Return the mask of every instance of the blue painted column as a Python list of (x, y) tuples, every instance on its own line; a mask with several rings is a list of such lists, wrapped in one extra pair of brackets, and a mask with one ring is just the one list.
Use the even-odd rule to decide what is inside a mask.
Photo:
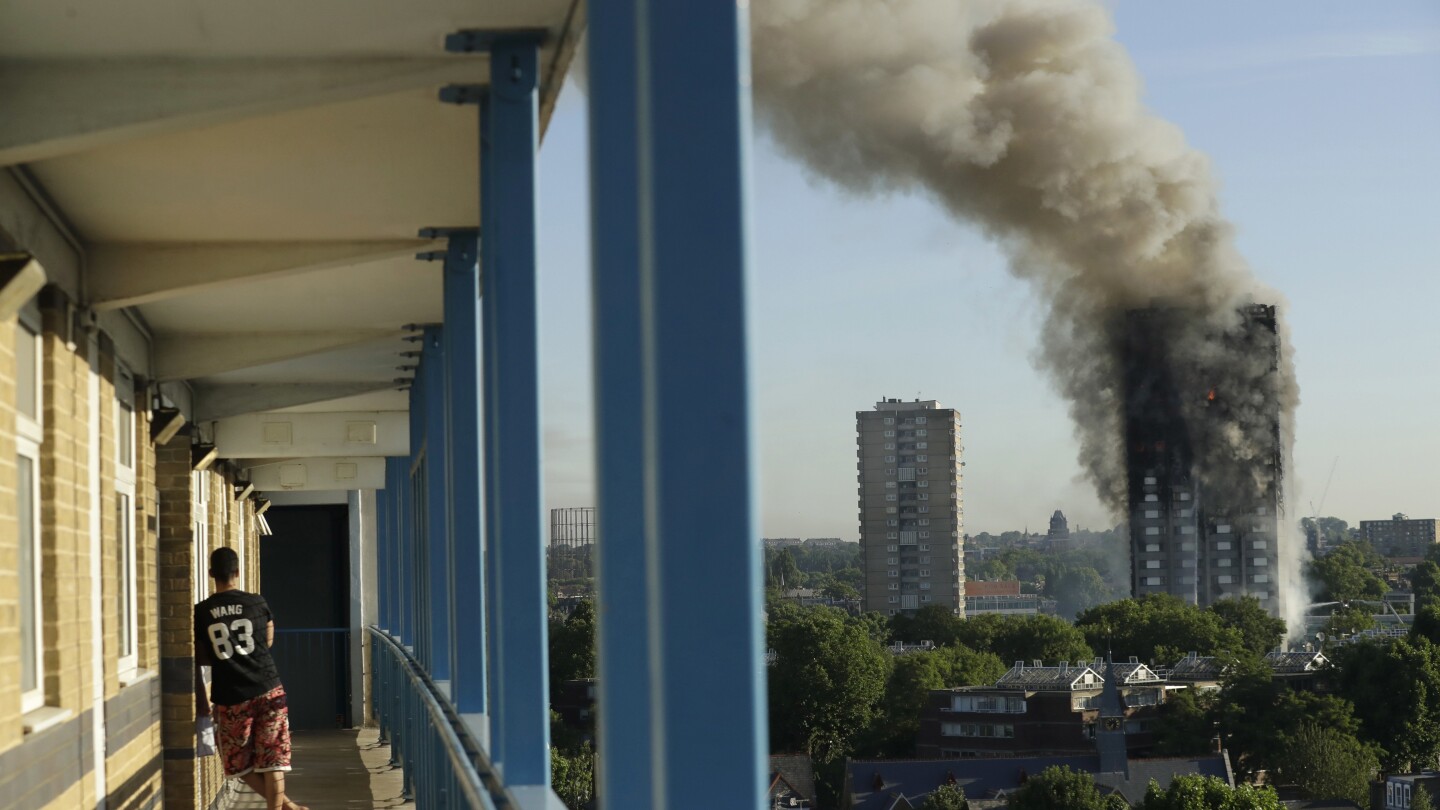
[(482, 302), (487, 340), (485, 362), (487, 487), (485, 507), (493, 532), (487, 536), (494, 597), (492, 623), (492, 744), (507, 786), (547, 786), (550, 778), (545, 561), (543, 543), (540, 400), (539, 393), (536, 261), (536, 158), (538, 123), (537, 65), (538, 43), (535, 39), (501, 38), (491, 46), (491, 89), (483, 104), (482, 136), (490, 143), (481, 206), (484, 253)]
[(450, 576), (449, 538), (448, 439), (446, 432), (446, 352), (444, 331), (439, 326), (427, 326), (423, 334), (421, 364), (425, 370), (423, 380), (425, 417), (424, 486), (426, 505), (426, 560), (427, 596), (426, 613), (429, 626), (427, 637), (429, 675), (434, 679), (447, 681), (451, 679), (449, 582)]
[[(495, 239), (481, 238), (480, 245), (481, 326), (482, 337), (481, 350), (483, 474), (482, 482), (483, 522), (482, 546), (486, 587), (486, 608), (489, 724), (491, 729), (490, 748), (491, 759), (497, 768), (504, 759), (505, 736), (492, 732), (503, 725), (505, 710), (501, 686), (503, 675), (498, 664), (501, 640), (499, 624), (500, 611), (499, 598), (501, 591), (494, 544), (497, 536), (498, 498), (495, 485), (499, 478), (498, 454), (493, 450), (497, 445), (496, 420), (499, 385), (495, 377), (498, 367), (499, 343), (496, 330), (497, 320), (492, 316), (489, 299), (485, 297), (486, 274), (496, 272)], [(479, 116), (482, 224), (486, 224), (486, 200), (494, 200), (495, 154), (492, 136), (492, 116), (488, 91), (481, 96)]]
[(470, 230), (450, 233), (443, 269), (448, 484), (450, 559), (448, 588), (450, 593), (449, 644), (451, 658), (452, 702), (462, 715), (484, 714), (487, 706), (485, 572), (481, 535), (482, 503), (480, 422), (478, 231)]
[(592, 43), (606, 43), (605, 48), (589, 47), (589, 73), (592, 88), (605, 90), (606, 114), (589, 116), (592, 208), (592, 302), (597, 504), (597, 749), (606, 753), (598, 759), (598, 794), (603, 807), (655, 807), (652, 780), (648, 778), (652, 757), (647, 583), (644, 541), (644, 420), (640, 404), (643, 399), (639, 234), (636, 69), (636, 18), (632, 2), (618, 2), (590, 15), (587, 32)]
[(386, 461), (387, 481), (387, 490), (391, 492), (391, 523), (395, 541), (393, 552), (394, 573), (393, 580), (395, 608), (397, 620), (395, 631), (404, 644), (413, 647), (413, 627), (410, 612), (410, 593), (408, 557), (408, 537), (406, 513), (408, 457), (388, 457)]
[(410, 393), (410, 455), (403, 475), (407, 502), (406, 508), (408, 565), (413, 638), (407, 639), (416, 657), (428, 671), (430, 646), (428, 632), (426, 589), (425, 542), (424, 521), (426, 517), (422, 468), (424, 448), (425, 392), (426, 368), (416, 368)]
[[(376, 555), (377, 565), (376, 578), (377, 596), (376, 625), (389, 632), (393, 632), (389, 583), (391, 572), (389, 560), (389, 550), (391, 539), (387, 522), (389, 516), (388, 489), (383, 487), (376, 490)], [(388, 485), (388, 459), (387, 462), (387, 481)]]
[[(609, 729), (610, 738), (644, 747), (648, 768), (622, 772), (605, 765), (605, 791), (620, 790), (623, 779), (652, 779), (648, 806), (758, 807), (764, 804), (767, 744), (762, 648), (759, 543), (754, 531), (746, 328), (746, 182), (749, 123), (747, 20), (737, 3), (714, 0), (667, 4), (632, 0), (595, 0), (589, 12), (592, 65), (627, 59), (634, 69), (612, 68), (591, 75), (592, 170), (616, 158), (619, 166), (594, 174), (592, 205), (595, 251), (597, 413), (601, 428), (623, 431), (601, 440), (597, 478), (628, 462), (637, 437), (643, 454), (643, 509), (608, 485), (600, 501), (602, 565), (632, 558), (642, 540), (624, 529), (642, 522), (652, 719), (648, 728)], [(640, 677), (646, 661), (617, 661), (611, 646), (626, 628), (601, 612), (605, 679)], [(636, 190), (636, 226), (606, 216), (629, 187)], [(615, 411), (638, 404), (643, 416), (638, 438)], [(597, 303), (613, 286), (638, 293), (634, 301)], [(603, 702), (598, 708), (601, 724), (627, 723)], [(638, 323), (639, 368), (628, 355), (637, 340), (628, 322)], [(602, 567), (601, 588), (617, 583)], [(601, 235), (615, 225), (624, 229), (615, 237)], [(628, 518), (605, 513), (626, 509)]]

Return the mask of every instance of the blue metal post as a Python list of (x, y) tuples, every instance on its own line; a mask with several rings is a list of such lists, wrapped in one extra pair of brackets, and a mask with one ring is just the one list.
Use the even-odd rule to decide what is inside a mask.
[[(488, 274), (496, 272), (495, 240), (483, 237), (480, 243), (481, 327), (482, 429), (482, 519), (483, 523), (482, 544), (486, 588), (487, 694), (489, 712), (491, 759), (497, 769), (504, 762), (506, 737), (493, 732), (503, 725), (505, 710), (501, 685), (504, 674), (499, 667), (500, 645), (500, 573), (496, 563), (495, 543), (498, 532), (498, 497), (496, 488), (499, 477), (496, 424), (499, 385), (495, 377), (498, 364), (499, 343), (488, 297), (484, 290)], [(479, 129), (480, 133), (481, 201), (482, 224), (486, 224), (485, 201), (495, 199), (495, 153), (492, 136), (492, 118), (487, 91), (480, 101)]]
[(550, 777), (545, 563), (543, 545), (540, 402), (539, 397), (536, 259), (536, 154), (538, 129), (537, 72), (538, 41), (532, 38), (500, 38), (491, 47), (491, 91), (483, 104), (483, 137), (489, 135), (489, 160), (481, 168), (487, 176), (481, 202), (482, 228), (485, 238), (483, 309), (488, 343), (484, 354), (486, 391), (487, 516), (495, 529), (488, 537), (494, 601), (492, 661), (493, 708), (492, 740), (506, 784), (512, 786), (548, 786)]
[[(377, 569), (376, 573), (377, 595), (376, 625), (388, 631), (393, 632), (389, 583), (391, 572), (389, 560), (389, 551), (391, 539), (387, 522), (389, 515), (388, 488), (382, 487), (375, 491), (376, 497), (376, 551)], [(387, 461), (387, 482), (388, 484), (388, 459)], [(365, 632), (363, 626), (361, 632)]]
[(398, 632), (399, 637), (406, 646), (414, 647), (414, 632), (410, 596), (413, 590), (410, 580), (408, 514), (408, 457), (389, 457), (387, 461), (387, 488), (393, 492), (392, 500), (393, 512), (392, 523), (396, 541), (394, 552), (394, 579)]
[(449, 507), (445, 381), (446, 362), (445, 337), (441, 327), (431, 326), (424, 329), (421, 363), (425, 370), (423, 379), (425, 416), (424, 421), (425, 438), (424, 473), (426, 508), (427, 605), (426, 612), (429, 627), (427, 637), (429, 673), (434, 680), (448, 681), (451, 676), (450, 660), (449, 597), (448, 511)]
[(417, 487), (416, 475), (424, 449), (424, 431), (423, 378), (426, 370), (416, 367), (409, 395), (409, 411), (410, 453), (403, 473), (406, 498), (407, 565), (409, 576), (410, 607), (412, 618), (412, 636), (406, 639), (416, 659), (427, 666), (426, 655), (427, 651), (426, 626), (422, 604), (424, 567), (421, 563), (424, 539), (420, 529), (424, 506)]
[(598, 794), (604, 807), (655, 807), (652, 782), (651, 687), (647, 625), (649, 619), (644, 540), (644, 422), (639, 403), (643, 401), (639, 234), (636, 71), (636, 18), (632, 2), (616, 2), (589, 18), (590, 42), (606, 44), (588, 49), (591, 87), (605, 89), (605, 114), (590, 114), (593, 273), (592, 302), (597, 504), (597, 631), (598, 749), (605, 752), (598, 762)]
[[(644, 541), (653, 716), (649, 728), (613, 733), (647, 746), (650, 767), (624, 773), (608, 770), (605, 789), (614, 790), (621, 779), (652, 779), (652, 806), (695, 805), (695, 785), (704, 785), (703, 807), (758, 807), (764, 801), (767, 745), (758, 546), (753, 527), (749, 378), (746, 355), (746, 174), (749, 124), (747, 22), (738, 4), (714, 0), (677, 4), (622, 0), (595, 0), (588, 19), (610, 21), (589, 30), (593, 63), (631, 59), (635, 70), (613, 69), (592, 76), (590, 108), (595, 164), (636, 154), (637, 164), (595, 175), (592, 204), (596, 237), (594, 290), (636, 289), (633, 267), (638, 266), (638, 300), (620, 309), (596, 309), (598, 418), (638, 401), (642, 410)], [(606, 218), (607, 210), (630, 186), (637, 190), (638, 227), (627, 226), (608, 248), (598, 232), (618, 223)], [(625, 433), (603, 439), (600, 476), (626, 460)], [(626, 508), (635, 524), (642, 520), (633, 503), (606, 487), (599, 513)], [(622, 356), (635, 339), (624, 321), (639, 322), (640, 368)], [(621, 627), (601, 613), (606, 657)], [(637, 537), (601, 533), (599, 546), (636, 545)], [(602, 702), (599, 717), (626, 722)], [(622, 677), (626, 667), (616, 663), (603, 677)], [(628, 237), (638, 239), (635, 251), (625, 250)]]
[(450, 234), (443, 271), (447, 418), (449, 498), (449, 536), (451, 540), (449, 642), (452, 661), (452, 701), (461, 715), (485, 713), (487, 705), (485, 575), (481, 533), (481, 457), (480, 429), (478, 232), (472, 230)]

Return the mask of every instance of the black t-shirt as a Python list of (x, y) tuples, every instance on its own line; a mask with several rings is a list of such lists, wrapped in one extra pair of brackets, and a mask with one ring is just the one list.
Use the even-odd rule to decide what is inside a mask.
[(194, 621), (196, 649), (207, 652), (212, 671), (211, 701), (219, 705), (234, 705), (259, 696), (280, 685), (280, 679), (266, 643), (267, 627), (272, 618), (268, 604), (261, 596), (236, 589), (215, 594), (195, 606)]

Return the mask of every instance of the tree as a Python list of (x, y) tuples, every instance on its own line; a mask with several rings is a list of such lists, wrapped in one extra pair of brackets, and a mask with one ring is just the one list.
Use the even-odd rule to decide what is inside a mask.
[(1370, 570), (1380, 567), (1383, 561), (1370, 545), (1363, 541), (1345, 541), (1336, 546), (1323, 556), (1315, 559), (1307, 567), (1307, 575), (1318, 587), (1318, 601), (1334, 601), (1345, 602), (1355, 599), (1380, 599), (1388, 590), (1388, 586)]
[(1090, 566), (1061, 564), (1054, 567), (1046, 576), (1045, 595), (1056, 600), (1056, 610), (1060, 615), (1070, 617), (1114, 597), (1113, 589), (1102, 577), (1099, 571)]
[(1382, 747), (1381, 764), (1386, 772), (1400, 772), (1413, 764), (1432, 763), (1440, 748), (1440, 648), (1422, 635), (1379, 642), (1364, 642), (1347, 645), (1336, 652), (1335, 661), (1339, 676), (1337, 683), (1338, 692), (1353, 702), (1360, 721), (1362, 738), (1378, 743)]
[(873, 755), (883, 757), (913, 757), (920, 717), (932, 691), (960, 686), (993, 684), (1007, 669), (997, 657), (989, 653), (979, 653), (962, 646), (956, 645), (938, 648), (932, 651), (908, 653), (896, 658), (887, 683), (881, 707), (868, 738)]
[(1052, 616), (1040, 615), (1023, 616), (985, 614), (956, 622), (954, 640), (972, 649), (992, 652), (1005, 662), (1041, 660), (1052, 663), (1062, 660), (1077, 661), (1090, 659), (1095, 654), (1082, 634), (1070, 623)]
[(1433, 801), (1428, 788), (1422, 783), (1417, 782), (1414, 786), (1410, 802), (1410, 810), (1433, 810)]
[(930, 793), (923, 805), (921, 805), (921, 810), (969, 810), (970, 806), (963, 792), (958, 786), (950, 785), (943, 785)]
[(1282, 643), (1286, 633), (1286, 624), (1283, 619), (1272, 617), (1256, 597), (1244, 596), (1237, 598), (1228, 598), (1217, 600), (1206, 609), (1217, 616), (1225, 626), (1239, 631), (1243, 647), (1255, 655), (1262, 656)]
[(591, 600), (580, 600), (569, 616), (562, 620), (551, 620), (549, 624), (549, 672), (552, 695), (567, 680), (593, 678), (595, 671), (595, 618), (594, 605)]
[(1427, 559), (1418, 564), (1407, 576), (1414, 594), (1417, 613), (1422, 609), (1434, 605), (1440, 605), (1440, 565), (1436, 561)]
[(1377, 773), (1380, 764), (1374, 748), (1361, 742), (1352, 735), (1311, 723), (1304, 723), (1295, 734), (1285, 736), (1283, 753), (1279, 756), (1280, 772), (1285, 780), (1298, 786), (1314, 799), (1347, 799), (1363, 806), (1369, 802), (1369, 782)]
[(1008, 797), (1008, 807), (1012, 810), (1108, 810), (1107, 802), (1101, 795), (1090, 774), (1072, 770), (1067, 766), (1053, 766), (1029, 778)]
[(1246, 784), (1233, 788), (1219, 778), (1193, 774), (1175, 776), (1168, 788), (1162, 789), (1152, 780), (1140, 808), (1144, 810), (1283, 810), (1283, 806), (1274, 790), (1268, 786), (1256, 787)]
[(770, 668), (769, 704), (772, 750), (777, 751), (804, 751), (823, 761), (846, 754), (855, 735), (867, 727), (883, 694), (890, 665), (889, 657), (868, 633), (866, 624), (831, 608), (811, 608), (770, 623), (769, 643), (777, 652), (776, 664)]
[(1150, 594), (1140, 598), (1119, 600), (1084, 611), (1077, 617), (1075, 625), (1084, 635), (1090, 646), (1098, 650), (1111, 649), (1119, 661), (1126, 656), (1137, 656), (1141, 661), (1169, 665), (1190, 651), (1203, 655), (1230, 654), (1245, 648), (1241, 632), (1225, 623), (1219, 614), (1201, 609), (1169, 594)]
[(1334, 610), (1324, 626), (1325, 637), (1337, 639), (1373, 628), (1377, 625), (1371, 609), (1361, 604), (1342, 606)]
[(927, 605), (910, 614), (898, 614), (890, 619), (891, 635), (896, 639), (914, 644), (927, 640), (932, 641), (939, 645), (949, 644), (956, 640), (959, 626), (965, 621), (955, 616), (949, 608), (937, 605)]
[(1433, 604), (1421, 609), (1417, 609), (1417, 613), (1411, 626), (1410, 634), (1412, 638), (1423, 637), (1436, 644), (1440, 644), (1440, 604)]
[(595, 751), (586, 743), (572, 755), (568, 755), (555, 748), (550, 748), (551, 762), (551, 786), (568, 809), (575, 810), (590, 807), (595, 797)]
[(1214, 712), (1225, 746), (1229, 750), (1237, 775), (1249, 777), (1259, 771), (1277, 769), (1287, 736), (1296, 734), (1305, 723), (1313, 723), (1353, 735), (1361, 729), (1354, 706), (1345, 698), (1292, 690), (1274, 680), (1270, 669), (1261, 662), (1246, 659), (1237, 663), (1221, 689)]
[(1213, 692), (1201, 692), (1191, 687), (1168, 693), (1165, 701), (1157, 709), (1158, 720), (1154, 732), (1156, 754), (1160, 756), (1188, 756), (1204, 754), (1210, 750), (1210, 743), (1215, 734), (1215, 721), (1213, 716), (1215, 697)]

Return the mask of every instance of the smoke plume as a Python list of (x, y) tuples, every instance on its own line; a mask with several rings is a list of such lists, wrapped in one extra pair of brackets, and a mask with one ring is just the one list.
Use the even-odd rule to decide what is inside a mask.
[[(1207, 158), (1188, 145), (1179, 129), (1143, 108), (1140, 81), (1103, 8), (1083, 0), (757, 0), (751, 9), (754, 95), (757, 118), (783, 148), (814, 172), (854, 192), (921, 191), (965, 221), (977, 224), (1006, 250), (1013, 274), (1029, 282), (1048, 311), (1036, 360), (1068, 403), (1080, 446), (1080, 463), (1102, 498), (1119, 516), (1127, 512), (1121, 352), (1124, 312), (1149, 306), (1166, 309), (1165, 347), (1170, 376), (1180, 390), (1196, 392), (1186, 403), (1202, 483), (1238, 507), (1254, 504), (1269, 487), (1282, 487), (1298, 390), (1282, 325), (1280, 357), (1248, 349), (1240, 309), (1249, 303), (1279, 303), (1279, 295), (1257, 282), (1235, 247), (1232, 229), (1220, 212)], [(1299, 580), (1301, 545), (1283, 514), (1279, 526), (1283, 579)], [(1305, 599), (1301, 590), (1285, 594), (1293, 629)], [(1201, 416), (1212, 388), (1226, 405)], [(1280, 403), (1280, 437), (1275, 436), (1274, 409), (1264, 403)]]

